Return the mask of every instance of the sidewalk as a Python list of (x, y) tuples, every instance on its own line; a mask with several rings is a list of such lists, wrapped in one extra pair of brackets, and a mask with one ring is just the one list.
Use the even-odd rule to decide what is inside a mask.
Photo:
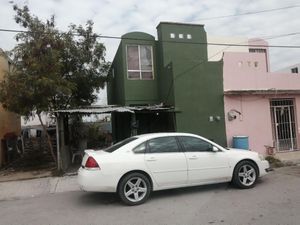
[(48, 177), (36, 179), (17, 181), (0, 182), (0, 201), (17, 199), (24, 198), (33, 197), (48, 194), (60, 193), (61, 192), (76, 191), (80, 190), (77, 181), (77, 176), (66, 176), (62, 177)]

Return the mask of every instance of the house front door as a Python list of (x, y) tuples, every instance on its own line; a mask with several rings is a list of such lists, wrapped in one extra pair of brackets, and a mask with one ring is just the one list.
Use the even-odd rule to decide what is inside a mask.
[(297, 138), (295, 126), (295, 121), (294, 103), (293, 99), (277, 99), (275, 100), (271, 100), (271, 111), (274, 141), (277, 152), (281, 152), (288, 151), (292, 151), (297, 149)]

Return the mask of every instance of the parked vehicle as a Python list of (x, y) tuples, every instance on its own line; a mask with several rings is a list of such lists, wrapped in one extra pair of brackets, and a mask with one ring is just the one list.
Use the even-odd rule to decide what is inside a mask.
[(263, 156), (255, 152), (243, 150), (226, 149), (211, 141), (203, 137), (197, 135), (184, 133), (152, 133), (131, 137), (120, 142), (104, 150), (86, 150), (82, 161), (82, 165), (78, 172), (78, 180), (81, 190), (97, 192), (116, 192), (124, 203), (130, 205), (136, 205), (144, 203), (150, 195), (151, 191), (224, 182), (233, 182), (237, 187), (245, 189), (254, 187), (258, 178), (266, 174), (269, 170), (269, 163), (265, 160)]

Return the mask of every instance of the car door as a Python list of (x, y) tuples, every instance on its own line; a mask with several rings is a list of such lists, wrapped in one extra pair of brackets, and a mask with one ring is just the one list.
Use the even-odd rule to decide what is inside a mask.
[(156, 183), (161, 187), (172, 187), (181, 186), (187, 184), (187, 165), (186, 158), (184, 153), (178, 144), (178, 142), (175, 137), (167, 136), (169, 137), (160, 137), (152, 139), (147, 142), (147, 150), (145, 156), (145, 163), (152, 175)]
[(205, 140), (197, 137), (187, 136), (182, 136), (178, 138), (184, 149), (187, 160), (188, 168), (188, 184), (197, 184), (212, 183), (226, 181), (231, 178), (230, 174), (228, 158), (226, 152), (220, 150), (218, 151), (213, 151), (213, 145)]

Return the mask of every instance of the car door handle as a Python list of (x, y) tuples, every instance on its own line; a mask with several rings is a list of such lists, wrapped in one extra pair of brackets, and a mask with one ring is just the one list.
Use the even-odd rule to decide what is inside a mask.
[(158, 160), (154, 157), (149, 157), (151, 158), (146, 159), (146, 161), (154, 161)]
[(192, 156), (190, 156), (189, 159), (192, 160), (198, 159), (198, 156), (194, 155)]

